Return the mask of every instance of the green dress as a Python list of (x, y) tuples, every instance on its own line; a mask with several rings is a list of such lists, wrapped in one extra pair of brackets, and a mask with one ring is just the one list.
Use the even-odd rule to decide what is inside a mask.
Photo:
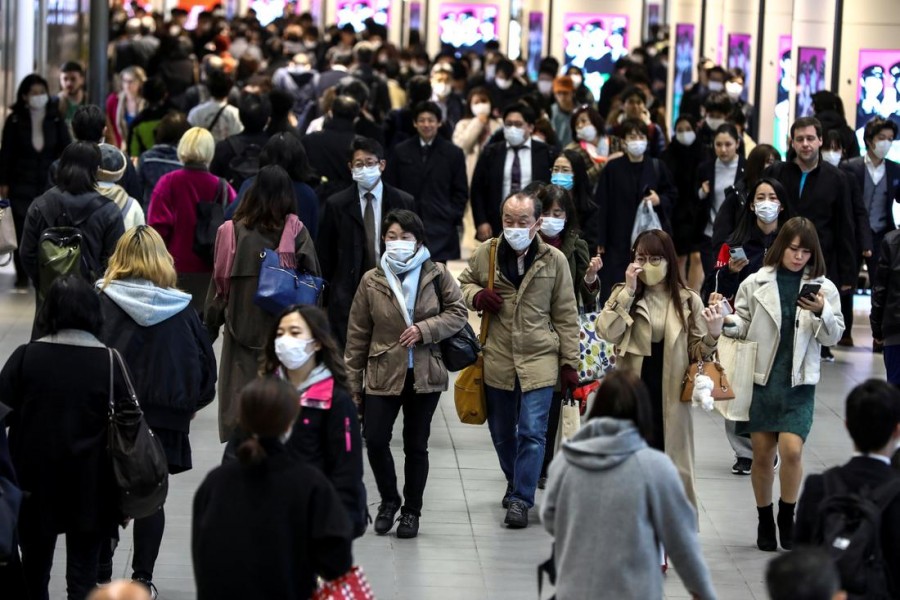
[(796, 300), (803, 272), (794, 272), (779, 266), (776, 276), (781, 308), (780, 340), (766, 386), (754, 384), (752, 400), (749, 413), (749, 422), (737, 422), (737, 434), (747, 436), (752, 432), (783, 432), (796, 434), (805, 440), (809, 433), (813, 417), (815, 385), (792, 386), (792, 366), (795, 325), (797, 314)]

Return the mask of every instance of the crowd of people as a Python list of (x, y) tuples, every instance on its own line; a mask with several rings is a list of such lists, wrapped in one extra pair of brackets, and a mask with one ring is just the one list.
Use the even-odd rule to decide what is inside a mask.
[[(451, 381), (441, 344), (464, 329), (471, 310), (491, 320), (482, 349), (486, 422), (507, 485), (497, 493), (508, 529), (524, 529), (537, 502), (542, 524), (554, 538), (558, 598), (659, 597), (669, 557), (693, 598), (716, 598), (697, 535), (693, 412), (682, 399), (686, 371), (697, 361), (712, 361), (723, 338), (753, 342), (757, 348), (748, 421), (724, 421), (737, 475), (750, 475), (758, 519), (756, 546), (763, 551), (798, 548), (796, 561), (772, 563), (769, 580), (772, 598), (802, 598), (785, 570), (815, 569), (817, 554), (804, 563), (802, 546), (828, 543), (822, 520), (830, 499), (898, 477), (888, 466), (900, 430), (900, 239), (892, 215), (900, 167), (885, 157), (898, 125), (876, 117), (865, 126), (865, 154), (859, 155), (837, 94), (822, 91), (812, 97), (814, 116), (792, 123), (788, 156), (753, 140), (754, 108), (740, 99), (746, 74), (703, 61), (670, 129), (665, 120), (666, 41), (662, 35), (619, 58), (595, 99), (580, 68), (546, 56), (534, 81), (492, 41), (480, 52), (427, 54), (415, 35), (407, 49), (388, 43), (386, 27), (370, 20), (361, 34), (351, 26), (321, 30), (308, 14), (283, 16), (263, 28), (253, 12), (228, 22), (219, 9), (200, 13), (195, 30), (185, 30), (187, 12), (174, 8), (168, 16), (114, 8), (110, 51), (112, 91), (107, 98), (88, 98), (82, 64), (63, 64), (57, 96), (38, 73), (22, 79), (0, 143), (0, 198), (8, 199), (18, 238), (15, 289), (37, 298), (32, 337), (8, 358), (0, 376), (0, 476), (25, 491), (11, 554), (0, 562), (2, 597), (46, 599), (57, 535), (66, 534), (68, 598), (81, 600), (110, 578), (122, 515), (108, 463), (106, 433), (111, 399), (134, 391), (173, 476), (192, 468), (190, 425), (195, 413), (216, 400), (224, 463), (207, 476), (194, 497), (191, 549), (199, 598), (310, 597), (318, 582), (353, 574), (352, 542), (367, 532), (415, 539), (421, 526), (432, 417)], [(833, 344), (852, 346), (853, 297), (864, 261), (873, 290), (871, 328), (891, 382), (866, 382), (847, 399), (847, 428), (861, 457), (801, 489), (803, 446), (813, 425), (816, 386)], [(570, 440), (557, 440), (562, 402), (580, 387), (579, 315), (587, 314), (616, 353), (616, 370), (607, 375), (581, 429)], [(261, 257), (275, 252), (282, 267), (328, 282), (316, 305), (293, 305), (274, 312), (258, 303)], [(92, 599), (139, 591), (157, 597), (152, 575), (166, 525), (163, 506), (134, 520), (133, 587), (117, 584), (94, 591)], [(839, 588), (900, 594), (897, 567), (900, 500), (883, 505), (883, 572), (859, 579), (833, 554)], [(404, 463), (402, 494), (389, 442), (401, 410)], [(617, 549), (616, 558), (600, 566), (590, 558), (599, 540)], [(456, 279), (446, 264), (464, 257), (469, 263)], [(363, 485), (364, 454), (377, 488)], [(775, 472), (781, 481), (777, 517), (772, 496)], [(120, 367), (105, 359), (110, 347), (122, 354)], [(218, 361), (212, 345), (222, 333)]]

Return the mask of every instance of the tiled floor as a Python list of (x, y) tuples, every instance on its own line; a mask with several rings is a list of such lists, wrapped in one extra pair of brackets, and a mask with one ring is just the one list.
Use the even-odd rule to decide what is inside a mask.
[[(550, 554), (551, 539), (538, 524), (535, 511), (530, 529), (510, 532), (501, 525), (504, 514), (499, 502), (505, 487), (486, 427), (462, 426), (456, 418), (451, 395), (446, 393), (434, 418), (431, 441), (431, 468), (419, 538), (409, 541), (369, 533), (355, 543), (355, 560), (364, 567), (379, 599), (416, 600), (516, 600), (537, 598), (536, 566)], [(720, 418), (697, 411), (695, 415), (696, 455), (702, 544), (720, 599), (733, 600), (764, 599), (763, 569), (772, 555), (755, 549), (755, 511), (749, 479), (730, 474), (732, 459)], [(835, 349), (836, 363), (824, 365), (813, 426), (803, 461), (810, 473), (845, 460), (851, 449), (842, 421), (844, 395), (857, 383), (873, 376), (883, 377), (883, 364), (865, 348), (871, 343), (867, 325), (868, 298), (857, 297), (857, 326), (853, 333), (859, 347), (851, 350)], [(193, 493), (207, 471), (219, 461), (222, 448), (217, 442), (215, 409), (209, 407), (193, 421), (194, 470), (173, 478), (167, 509), (167, 527), (154, 579), (164, 600), (194, 599), (190, 551), (190, 507)], [(30, 332), (33, 297), (10, 293), (12, 276), (6, 268), (0, 274), (0, 356), (7, 356)], [(61, 541), (53, 573), (51, 598), (64, 598), (64, 547)], [(130, 532), (125, 532), (116, 559), (116, 575), (129, 576)], [(664, 587), (668, 599), (689, 597), (672, 570)], [(370, 474), (366, 478), (373, 515), (378, 501)], [(616, 551), (597, 539), (597, 560)], [(395, 448), (401, 461), (402, 449)]]

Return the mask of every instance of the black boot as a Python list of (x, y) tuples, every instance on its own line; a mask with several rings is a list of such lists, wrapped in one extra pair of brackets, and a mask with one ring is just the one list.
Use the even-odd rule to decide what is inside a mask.
[(760, 550), (767, 551), (775, 551), (777, 548), (775, 521), (773, 511), (773, 505), (771, 504), (765, 507), (757, 507), (759, 523), (758, 524), (757, 545)]
[(782, 500), (779, 500), (779, 511), (777, 519), (779, 539), (781, 547), (785, 550), (791, 550), (793, 539), (794, 515), (796, 503), (786, 503)]

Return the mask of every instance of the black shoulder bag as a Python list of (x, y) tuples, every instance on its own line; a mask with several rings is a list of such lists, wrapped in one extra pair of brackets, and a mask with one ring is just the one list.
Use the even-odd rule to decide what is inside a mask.
[[(464, 326), (457, 332), (439, 343), (444, 364), (449, 371), (459, 371), (475, 363), (481, 351), (481, 346), (475, 333), (470, 324), (466, 322)], [(440, 279), (443, 275), (439, 274), (432, 282), (437, 296), (441, 314), (444, 309)]]

